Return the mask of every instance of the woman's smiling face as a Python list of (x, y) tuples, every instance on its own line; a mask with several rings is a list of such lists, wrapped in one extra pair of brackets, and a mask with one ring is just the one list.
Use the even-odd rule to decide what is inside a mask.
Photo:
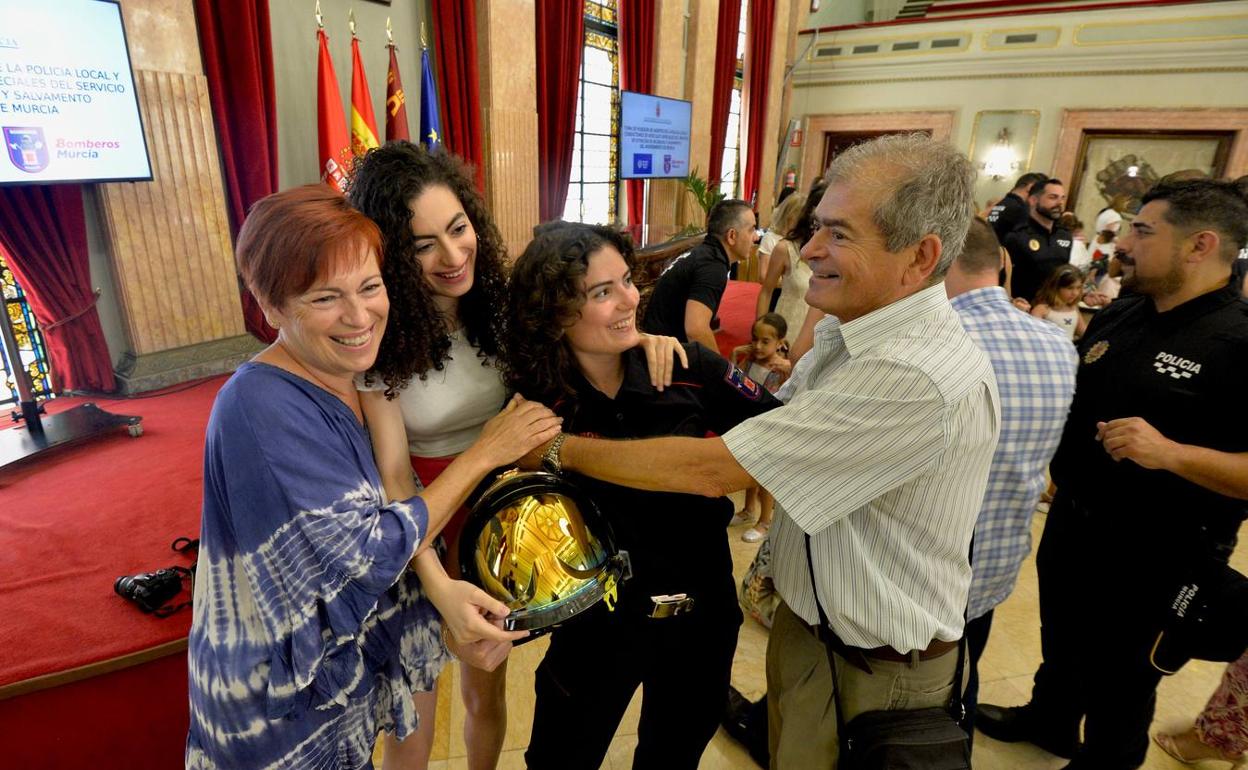
[(588, 256), (587, 272), (580, 281), (586, 298), (578, 319), (565, 333), (569, 346), (575, 354), (619, 354), (639, 344), (640, 336), (636, 326), (636, 312), (639, 301), (639, 291), (633, 283), (631, 269), (616, 247), (606, 245)]
[(414, 240), (413, 253), (420, 265), (425, 279), (440, 309), (453, 315), (459, 298), (470, 292), (474, 282), (475, 260), (478, 246), (477, 235), (459, 199), (448, 186), (437, 184), (427, 188), (408, 203), (412, 213), (410, 223)]

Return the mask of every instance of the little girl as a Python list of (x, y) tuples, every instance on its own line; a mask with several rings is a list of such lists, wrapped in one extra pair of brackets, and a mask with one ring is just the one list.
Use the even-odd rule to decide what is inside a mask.
[[(771, 312), (763, 315), (755, 321), (751, 331), (752, 343), (735, 348), (731, 357), (735, 365), (744, 366), (746, 375), (773, 394), (791, 374), (791, 363), (786, 356), (788, 346), (786, 338), (787, 324), (785, 318), (777, 313)], [(765, 536), (773, 517), (774, 499), (762, 486), (755, 485), (746, 490), (745, 507), (734, 516), (733, 524), (747, 523), (757, 514), (758, 522), (741, 536), (743, 540), (750, 543), (758, 542)]]
[(1031, 312), (1033, 316), (1046, 320), (1064, 330), (1072, 341), (1082, 336), (1086, 327), (1086, 322), (1080, 312), (1079, 303), (1083, 295), (1083, 273), (1074, 265), (1062, 265), (1045, 280), (1036, 296)]

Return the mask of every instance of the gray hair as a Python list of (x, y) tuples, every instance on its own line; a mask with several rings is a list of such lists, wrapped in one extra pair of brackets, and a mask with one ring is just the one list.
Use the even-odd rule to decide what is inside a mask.
[(938, 141), (920, 133), (883, 136), (855, 146), (837, 156), (829, 167), (825, 177), (828, 183), (850, 183), (877, 196), (872, 219), (885, 239), (885, 246), (891, 253), (920, 242), (925, 235), (936, 234), (942, 243), (942, 253), (931, 280), (939, 280), (962, 251), (973, 212), (973, 194), (976, 172), (968, 159), (946, 142)]

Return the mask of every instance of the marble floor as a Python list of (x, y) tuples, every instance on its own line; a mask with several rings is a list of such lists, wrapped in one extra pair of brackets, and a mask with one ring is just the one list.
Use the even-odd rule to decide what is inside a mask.
[[(1027, 559), (1014, 594), (997, 609), (989, 643), (981, 663), (981, 701), (1005, 705), (1024, 704), (1029, 698), (1032, 674), (1040, 660), (1037, 584), (1033, 559)], [(545, 650), (547, 641), (540, 639), (515, 649), (510, 657), (507, 690), (509, 725), (499, 769), (525, 768), (523, 754), (532, 724), (533, 674)], [(1195, 661), (1162, 682), (1153, 730), (1177, 730), (1189, 726), (1219, 682), (1224, 665)], [(458, 662), (445, 669), (440, 681), (432, 770), (467, 768), (463, 731), (464, 708), (458, 694)], [(977, 733), (975, 740), (975, 767), (984, 770), (1055, 770), (1064, 766), (1066, 761), (1027, 744), (1002, 744)], [(747, 617), (741, 631), (733, 669), (733, 685), (749, 698), (756, 698), (765, 691), (764, 659), (768, 630)], [(757, 767), (742, 747), (720, 730), (707, 748), (700, 765), (701, 770), (749, 769)], [(640, 690), (625, 715), (603, 767), (618, 770), (630, 769), (640, 711)], [(744, 527), (732, 527), (729, 534), (738, 581), (744, 573), (757, 547), (740, 540)], [(1144, 768), (1148, 770), (1178, 770), (1185, 767), (1152, 745)], [(1248, 572), (1248, 552), (1241, 547), (1231, 563), (1242, 572)], [(1038, 542), (1045, 515), (1037, 514), (1033, 523), (1033, 540)], [(1207, 763), (1210, 770), (1227, 764)], [(1240, 537), (1248, 536), (1247, 524)]]

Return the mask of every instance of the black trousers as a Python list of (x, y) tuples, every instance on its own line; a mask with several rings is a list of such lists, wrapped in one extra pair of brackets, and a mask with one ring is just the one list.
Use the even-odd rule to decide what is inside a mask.
[(1084, 745), (1080, 758), (1103, 770), (1127, 770), (1142, 765), (1148, 746), (1148, 730), (1155, 709), (1155, 694), (1161, 675), (1148, 661), (1160, 624), (1168, 590), (1176, 586), (1191, 562), (1183, 558), (1181, 548), (1167, 549), (1164, 532), (1150, 532), (1133, 511), (1088, 511), (1061, 494), (1060, 490), (1052, 505), (1037, 554), (1043, 662), (1036, 673), (1030, 710), (1038, 730), (1057, 737), (1078, 736), (1080, 720), (1084, 720)]
[(696, 768), (705, 748), (716, 731), (725, 710), (733, 656), (742, 616), (731, 593), (719, 607), (703, 602), (687, 614), (664, 619), (649, 619), (640, 610), (619, 605), (614, 613), (599, 604), (583, 616), (553, 632), (549, 650), (536, 672), (536, 697), (532, 736), (525, 757), (529, 769), (588, 770), (600, 767), (623, 714), (639, 684), (644, 692), (633, 768)]

